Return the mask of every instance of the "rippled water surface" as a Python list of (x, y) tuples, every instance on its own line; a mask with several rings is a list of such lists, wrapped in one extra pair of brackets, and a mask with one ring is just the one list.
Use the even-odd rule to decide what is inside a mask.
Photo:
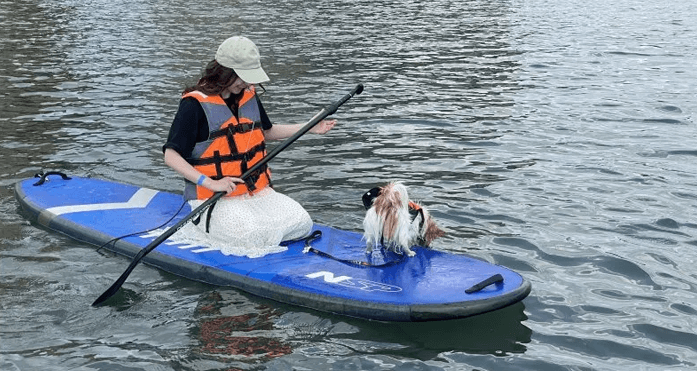
[[(697, 144), (695, 124), (697, 6), (695, 2), (584, 1), (382, 1), (224, 1), (8, 1), (0, 0), (0, 80), (3, 86), (0, 108), (0, 370), (315, 370), (338, 369), (455, 370), (685, 370), (697, 368)], [(129, 261), (27, 223), (13, 196), (13, 183), (44, 169), (115, 180), (177, 192), (182, 180), (163, 164), (161, 150), (183, 86), (193, 82), (222, 40), (234, 34), (246, 34), (260, 46), (263, 64), (271, 79), (262, 98), (274, 122), (304, 122), (362, 81), (366, 91), (345, 104), (336, 115), (341, 124), (327, 136), (303, 138), (273, 161), (276, 188), (302, 203), (317, 222), (360, 231), (362, 192), (388, 180), (403, 180), (449, 232), (434, 245), (438, 249), (474, 256), (514, 269), (533, 282), (532, 294), (521, 303), (492, 313), (455, 321), (410, 324), (376, 323), (314, 312), (250, 296), (242, 292), (194, 283), (143, 265), (134, 271), (115, 305), (93, 309), (88, 305), (123, 272)]]

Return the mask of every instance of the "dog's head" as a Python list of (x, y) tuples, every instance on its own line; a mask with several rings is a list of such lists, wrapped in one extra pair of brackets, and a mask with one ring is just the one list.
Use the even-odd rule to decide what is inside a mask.
[(410, 201), (409, 204), (409, 212), (412, 217), (412, 222), (418, 222), (419, 239), (419, 243), (426, 247), (430, 246), (431, 242), (437, 238), (445, 235), (445, 232), (438, 227), (435, 221), (431, 216), (427, 209), (420, 204)]

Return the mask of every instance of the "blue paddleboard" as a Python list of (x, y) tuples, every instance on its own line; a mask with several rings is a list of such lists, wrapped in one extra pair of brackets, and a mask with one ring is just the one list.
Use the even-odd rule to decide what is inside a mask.
[[(415, 246), (416, 256), (407, 258), (390, 252), (375, 252), (367, 254), (361, 234), (316, 224), (313, 229), (322, 235), (311, 243), (311, 247), (321, 253), (305, 252), (305, 241), (289, 242), (287, 251), (256, 258), (230, 256), (198, 246), (178, 244), (168, 240), (144, 257), (143, 262), (180, 276), (214, 285), (233, 287), (269, 299), (322, 311), (361, 318), (389, 321), (422, 321), (461, 318), (499, 309), (522, 300), (529, 294), (532, 285), (521, 276), (508, 269), (473, 258)], [(106, 248), (132, 258), (158, 236), (152, 233), (132, 234), (155, 228), (167, 222), (160, 230), (164, 230), (189, 214), (191, 210), (181, 195), (104, 180), (73, 177), (69, 179), (50, 174), (42, 184), (36, 185), (38, 177), (17, 182), (15, 189), (16, 198), (31, 221), (84, 242), (99, 246), (115, 238), (128, 235)], [(370, 264), (363, 266), (345, 261), (360, 261)]]

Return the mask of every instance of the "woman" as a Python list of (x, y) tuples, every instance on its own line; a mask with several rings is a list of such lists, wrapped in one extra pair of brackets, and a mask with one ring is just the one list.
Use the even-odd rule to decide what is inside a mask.
[[(207, 65), (203, 75), (196, 85), (186, 88), (170, 130), (167, 142), (163, 147), (165, 163), (186, 179), (184, 195), (193, 209), (218, 191), (228, 192), (199, 219), (186, 225), (176, 236), (186, 242), (220, 250), (225, 254), (257, 257), (286, 249), (278, 244), (285, 240), (303, 237), (311, 231), (312, 221), (308, 213), (297, 202), (271, 189), (271, 171), (264, 165), (245, 181), (239, 177), (266, 155), (265, 141), (289, 138), (304, 125), (278, 125), (272, 124), (255, 92), (255, 85), (270, 80), (261, 67), (258, 49), (248, 38), (237, 36), (225, 40), (218, 49), (214, 60)], [(336, 120), (323, 120), (309, 132), (323, 135), (334, 127)]]

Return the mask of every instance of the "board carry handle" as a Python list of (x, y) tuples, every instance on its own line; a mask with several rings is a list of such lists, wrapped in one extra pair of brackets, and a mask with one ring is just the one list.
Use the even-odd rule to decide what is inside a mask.
[[(205, 201), (185, 217), (160, 235), (148, 245), (136, 254), (128, 267), (118, 279), (99, 297), (92, 304), (92, 306), (97, 306), (116, 294), (133, 270), (143, 257), (153, 250), (168, 238), (179, 230), (190, 221), (198, 217), (212, 204), (218, 201), (227, 192), (216, 192), (214, 195)], [(338, 108), (355, 95), (361, 94), (364, 88), (363, 84), (358, 84), (354, 89), (336, 102), (324, 108), (319, 112), (294, 134), (277, 146), (258, 162), (241, 175), (240, 179), (244, 180), (256, 172), (259, 168), (267, 163), (301, 136), (310, 130), (323, 119), (336, 112)]]
[(503, 276), (500, 274), (496, 274), (472, 286), (466, 290), (465, 289), (465, 293), (470, 294), (480, 291), (489, 286), (493, 284), (497, 284), (503, 282), (504, 280)]
[(47, 177), (50, 175), (59, 175), (61, 176), (63, 180), (70, 180), (71, 178), (65, 174), (61, 172), (57, 171), (50, 171), (46, 173), (39, 172), (41, 173), (36, 174), (35, 177), (39, 177), (41, 179), (32, 185), (35, 186), (39, 186), (43, 184), (47, 181)]

